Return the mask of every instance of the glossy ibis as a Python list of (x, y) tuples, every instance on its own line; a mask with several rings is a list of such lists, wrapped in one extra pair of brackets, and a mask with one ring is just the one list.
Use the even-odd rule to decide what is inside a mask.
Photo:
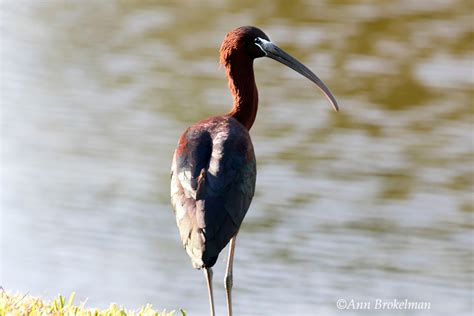
[(256, 27), (247, 26), (237, 28), (227, 34), (220, 49), (220, 62), (225, 68), (231, 92), (233, 96), (233, 109), (224, 115), (207, 118), (187, 128), (180, 137), (173, 158), (171, 173), (171, 199), (182, 242), (195, 268), (204, 270), (208, 288), (211, 315), (215, 315), (212, 286), (212, 268), (223, 248), (230, 242), (224, 285), (226, 290), (228, 315), (232, 315), (231, 293), (233, 261), (236, 237), (254, 194), (256, 175), (256, 163), (254, 151), (249, 132), (256, 118), (258, 103), (258, 94), (254, 76), (253, 65), (254, 58), (267, 57), (274, 59), (298, 72), (316, 84), (324, 93), (337, 112), (338, 108), (336, 100), (324, 83), (309, 69), (271, 42), (267, 35)]

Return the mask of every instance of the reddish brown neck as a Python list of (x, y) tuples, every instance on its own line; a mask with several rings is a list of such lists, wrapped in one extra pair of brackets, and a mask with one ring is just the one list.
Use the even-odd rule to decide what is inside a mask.
[(258, 94), (253, 69), (253, 59), (243, 54), (241, 55), (235, 56), (231, 63), (226, 64), (226, 70), (229, 83), (229, 87), (233, 96), (234, 101), (232, 110), (228, 114), (237, 120), (249, 130), (252, 126), (256, 117), (258, 106)]

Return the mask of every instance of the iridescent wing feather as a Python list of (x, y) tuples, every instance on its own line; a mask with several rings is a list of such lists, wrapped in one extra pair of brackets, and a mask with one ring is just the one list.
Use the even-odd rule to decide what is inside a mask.
[(248, 209), (255, 190), (256, 170), (256, 165), (253, 147), (247, 130), (238, 122), (234, 119), (229, 117), (215, 117), (191, 126), (182, 134), (173, 158), (173, 163), (171, 173), (171, 199), (183, 245), (191, 258), (194, 267), (199, 268), (213, 266), (217, 259), (219, 253), (239, 229)]

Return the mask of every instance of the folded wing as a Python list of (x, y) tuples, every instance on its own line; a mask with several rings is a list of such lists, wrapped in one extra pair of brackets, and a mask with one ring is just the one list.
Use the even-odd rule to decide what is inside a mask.
[(256, 163), (252, 144), (247, 130), (233, 118), (214, 118), (195, 125), (187, 129), (180, 138), (173, 160), (171, 182), (171, 198), (182, 242), (193, 263), (196, 268), (209, 267), (214, 265), (219, 253), (237, 232), (248, 209), (254, 193), (256, 176)]

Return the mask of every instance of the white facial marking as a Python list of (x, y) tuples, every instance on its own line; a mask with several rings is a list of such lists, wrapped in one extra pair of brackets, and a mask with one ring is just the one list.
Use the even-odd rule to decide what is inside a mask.
[(271, 44), (272, 44), (272, 42), (259, 37), (256, 38), (261, 42), (255, 42), (255, 43), (262, 51), (266, 56), (267, 54), (267, 53), (264, 48), (266, 45)]

